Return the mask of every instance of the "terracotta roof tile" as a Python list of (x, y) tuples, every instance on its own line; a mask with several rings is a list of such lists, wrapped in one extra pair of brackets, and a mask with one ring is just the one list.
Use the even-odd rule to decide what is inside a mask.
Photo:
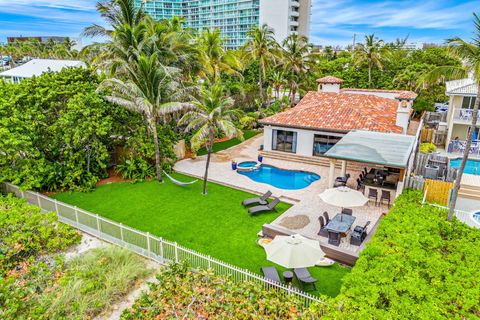
[(318, 82), (316, 83), (333, 84), (340, 84), (344, 82), (344, 80), (336, 77), (331, 76), (327, 76), (316, 80)]
[(347, 92), (345, 91), (356, 92), (354, 91), (363, 92), (373, 92), (371, 93), (378, 92), (393, 93), (397, 94), (395, 98), (400, 99), (405, 99), (412, 100), (416, 99), (417, 95), (416, 93), (412, 91), (402, 90), (397, 90), (377, 89), (371, 89), (351, 88), (345, 88), (341, 89), (341, 92)]
[(396, 125), (396, 113), (398, 106), (398, 101), (373, 95), (342, 93), (333, 93), (317, 92), (311, 91), (301, 100), (299, 104), (291, 109), (261, 120), (260, 122), (264, 124), (295, 127), (320, 130), (341, 131), (349, 131), (353, 129), (386, 132), (402, 133), (402, 128)]

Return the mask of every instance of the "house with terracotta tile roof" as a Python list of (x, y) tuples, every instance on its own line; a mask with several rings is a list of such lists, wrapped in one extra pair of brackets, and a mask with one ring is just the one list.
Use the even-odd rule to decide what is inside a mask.
[(296, 106), (290, 109), (261, 120), (260, 122), (264, 127), (264, 151), (275, 151), (284, 152), (301, 156), (322, 156), (348, 133), (353, 130), (362, 130), (387, 133), (406, 134), (416, 94), (410, 91), (365, 89), (341, 89), (342, 79), (328, 76), (317, 80), (319, 90), (308, 92)]

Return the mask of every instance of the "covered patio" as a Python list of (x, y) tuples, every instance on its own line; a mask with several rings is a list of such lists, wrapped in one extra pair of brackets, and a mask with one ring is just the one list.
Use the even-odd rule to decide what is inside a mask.
[(414, 154), (413, 149), (415, 142), (415, 137), (401, 134), (366, 131), (351, 131), (324, 155), (329, 158), (330, 165), (328, 179), (328, 188), (332, 188), (336, 185), (335, 166), (339, 160), (341, 163), (341, 177), (347, 176), (347, 162), (351, 161), (361, 163), (365, 166), (362, 172), (357, 176), (351, 175), (356, 185), (357, 190), (360, 190), (373, 201), (380, 202), (388, 197), (392, 201), (400, 194), (403, 188), (403, 183), (409, 163), (413, 161)]

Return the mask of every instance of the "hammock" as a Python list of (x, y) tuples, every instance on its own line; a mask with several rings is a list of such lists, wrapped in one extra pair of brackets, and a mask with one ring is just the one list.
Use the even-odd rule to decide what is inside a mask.
[(195, 183), (199, 180), (195, 180), (190, 182), (182, 182), (177, 180), (172, 177), (167, 173), (164, 170), (163, 172), (166, 176), (169, 179), (175, 184), (181, 186), (187, 186)]

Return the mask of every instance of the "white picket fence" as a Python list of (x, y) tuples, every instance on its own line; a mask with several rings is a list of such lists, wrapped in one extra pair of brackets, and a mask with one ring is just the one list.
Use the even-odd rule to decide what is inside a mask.
[(260, 275), (219, 260), (184, 247), (178, 244), (129, 227), (84, 210), (31, 191), (23, 191), (17, 186), (6, 182), (2, 183), (4, 193), (14, 193), (17, 197), (25, 199), (30, 204), (35, 205), (46, 211), (56, 212), (59, 220), (64, 223), (103, 240), (131, 250), (138, 254), (161, 264), (166, 264), (172, 262), (187, 262), (191, 267), (196, 268), (213, 270), (217, 275), (230, 276), (233, 281), (238, 282), (248, 281), (261, 285), (266, 289), (276, 290), (286, 296), (293, 296), (298, 302), (300, 307), (307, 307), (313, 302), (322, 302), (318, 297), (295, 288), (269, 280)]

